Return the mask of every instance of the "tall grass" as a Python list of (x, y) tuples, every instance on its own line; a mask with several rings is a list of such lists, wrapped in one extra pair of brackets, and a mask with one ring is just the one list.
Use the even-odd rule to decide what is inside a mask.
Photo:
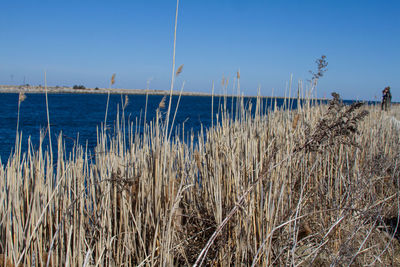
[[(202, 128), (195, 143), (193, 134), (185, 142), (177, 137), (165, 138), (165, 121), (160, 113), (155, 120), (145, 123), (144, 134), (139, 135), (133, 124), (125, 128), (117, 117), (113, 136), (106, 133), (105, 129), (99, 130), (97, 146), (93, 158), (83, 147), (77, 146), (68, 155), (64, 150), (63, 139), (59, 136), (57, 163), (53, 165), (51, 152), (42, 149), (44, 134), (37, 150), (30, 143), (26, 153), (20, 155), (21, 144), (6, 164), (0, 166), (0, 265), (51, 266), (144, 266), (201, 265), (239, 266), (334, 265), (400, 265), (399, 244), (394, 237), (396, 224), (390, 228), (386, 221), (391, 218), (398, 218), (399, 190), (399, 124), (392, 116), (400, 118), (400, 110), (395, 106), (390, 113), (384, 113), (374, 106), (343, 106), (337, 97), (329, 105), (305, 106), (300, 110), (269, 110), (264, 114), (260, 99), (256, 102), (254, 115), (241, 99), (239, 103), (239, 114), (233, 116), (222, 108), (212, 128)], [(125, 142), (125, 133), (130, 137)]]

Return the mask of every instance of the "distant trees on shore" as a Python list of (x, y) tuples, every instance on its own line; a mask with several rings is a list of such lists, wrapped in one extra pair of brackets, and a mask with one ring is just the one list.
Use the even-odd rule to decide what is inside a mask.
[(73, 89), (86, 89), (86, 87), (82, 85), (75, 85), (74, 84)]

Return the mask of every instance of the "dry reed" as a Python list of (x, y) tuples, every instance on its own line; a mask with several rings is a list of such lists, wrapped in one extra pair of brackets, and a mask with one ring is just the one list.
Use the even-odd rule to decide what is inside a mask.
[[(200, 265), (239, 266), (261, 266), (396, 265), (400, 264), (399, 244), (397, 238), (399, 191), (399, 171), (398, 164), (400, 148), (398, 121), (400, 109), (394, 106), (390, 114), (382, 113), (376, 106), (343, 106), (337, 95), (330, 105), (306, 106), (296, 111), (278, 110), (263, 112), (261, 98), (256, 99), (255, 115), (239, 100), (239, 114), (233, 118), (222, 108), (213, 127), (201, 131), (195, 144), (193, 136), (183, 142), (176, 138), (165, 138), (165, 120), (160, 116), (145, 124), (143, 136), (131, 125), (126, 128), (117, 122), (115, 133), (112, 137), (103, 129), (99, 131), (97, 147), (93, 159), (84, 148), (76, 146), (70, 154), (64, 153), (62, 136), (58, 137), (58, 151), (57, 164), (53, 165), (50, 152), (42, 149), (43, 133), (39, 148), (35, 151), (30, 144), (26, 153), (19, 155), (22, 144), (16, 144), (15, 155), (4, 165), (0, 165), (0, 266), (47, 266), (141, 266)], [(127, 133), (130, 141), (124, 141)]]

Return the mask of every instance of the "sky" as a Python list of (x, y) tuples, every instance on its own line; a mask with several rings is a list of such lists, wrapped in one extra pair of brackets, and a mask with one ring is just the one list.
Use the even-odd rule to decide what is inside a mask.
[[(310, 71), (317, 71), (316, 60), (325, 54), (328, 64), (327, 71), (319, 80), (315, 93), (317, 97), (330, 97), (331, 92), (337, 92), (345, 99), (368, 100), (380, 100), (383, 88), (390, 85), (394, 101), (400, 101), (400, 0), (264, 0), (205, 0), (201, 1), (179, 0), (176, 48), (176, 69), (184, 63), (183, 71), (175, 81), (175, 89), (191, 92), (212, 92), (212, 85), (215, 84), (215, 93), (224, 93), (221, 83), (223, 77), (229, 80), (226, 93), (237, 92), (236, 72), (240, 69), (240, 90), (245, 95), (282, 96), (290, 94), (295, 97), (299, 83), (306, 91), (311, 77)], [(18, 84), (44, 85), (44, 72), (46, 72), (48, 86), (70, 86), (81, 84), (87, 87), (108, 88), (112, 74), (116, 73), (115, 88), (145, 89), (148, 84), (151, 89), (169, 90), (171, 81), (176, 0), (87, 1), (63, 0), (3, 0), (0, 4), (0, 84)]]

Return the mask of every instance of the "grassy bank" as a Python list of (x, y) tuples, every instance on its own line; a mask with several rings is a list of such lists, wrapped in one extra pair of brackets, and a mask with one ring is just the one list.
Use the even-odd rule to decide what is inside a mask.
[[(399, 244), (394, 235), (398, 222), (399, 197), (398, 162), (400, 149), (398, 116), (400, 109), (395, 107), (389, 112), (382, 112), (378, 107), (354, 105), (344, 107), (336, 97), (329, 105), (302, 108), (294, 111), (270, 111), (265, 115), (259, 103), (252, 107), (241, 103), (237, 108), (239, 115), (233, 121), (225, 111), (217, 116), (218, 123), (200, 134), (195, 144), (193, 136), (184, 136), (180, 139), (168, 138), (169, 132), (164, 126), (163, 113), (145, 127), (144, 135), (139, 136), (133, 125), (117, 124), (111, 134), (99, 129), (96, 153), (92, 158), (83, 147), (77, 147), (68, 155), (63, 152), (63, 140), (59, 137), (57, 163), (53, 165), (53, 156), (40, 145), (38, 149), (29, 148), (26, 154), (21, 154), (21, 144), (16, 143), (16, 152), (6, 165), (0, 165), (0, 251), (3, 263), (50, 266), (154, 266), (193, 265), (241, 266), (334, 265), (400, 265)], [(256, 109), (256, 116), (250, 116), (250, 109)]]

